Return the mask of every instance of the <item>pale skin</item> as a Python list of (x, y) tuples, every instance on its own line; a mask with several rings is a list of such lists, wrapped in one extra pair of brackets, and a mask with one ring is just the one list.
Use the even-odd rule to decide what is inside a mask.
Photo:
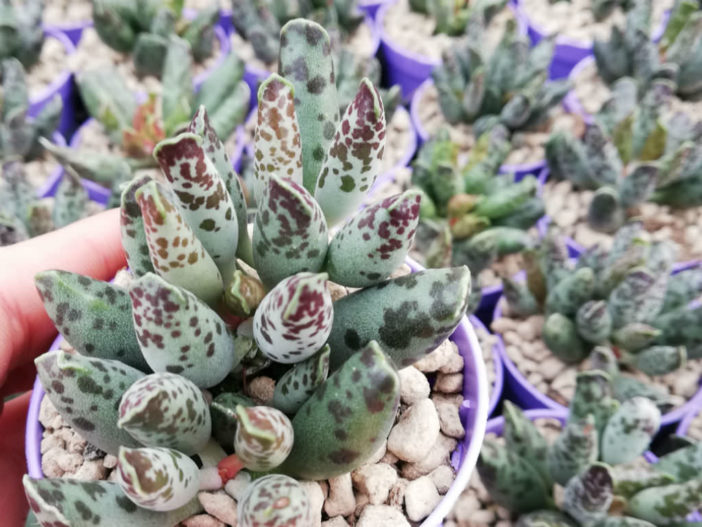
[[(56, 334), (56, 329), (47, 315), (34, 285), (33, 276), (40, 271), (51, 269), (67, 270), (102, 280), (110, 280), (126, 263), (120, 240), (119, 209), (112, 209), (73, 224), (65, 228), (24, 242), (0, 249), (0, 506), (4, 524), (10, 527), (23, 525), (28, 509), (21, 482), (22, 475), (26, 472), (24, 445), (24, 432), (31, 387), (36, 374), (33, 359), (48, 349)], [(27, 392), (7, 402), (2, 406), (6, 396)]]

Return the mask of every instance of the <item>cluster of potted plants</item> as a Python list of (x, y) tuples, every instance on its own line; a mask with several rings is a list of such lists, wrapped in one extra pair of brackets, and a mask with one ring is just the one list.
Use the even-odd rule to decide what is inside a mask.
[(0, 245), (18, 244), (108, 208), (119, 208), (126, 267), (109, 283), (48, 267), (34, 279), (46, 311), (61, 335), (35, 362), (38, 374), (26, 425), (28, 525), (345, 526), (403, 525), (638, 526), (696, 524), (702, 504), (700, 472), (702, 340), (702, 128), (697, 115), (702, 59), (702, 8), (696, 0), (568, 0), (200, 1), (9, 1), (0, 7), (0, 154)]

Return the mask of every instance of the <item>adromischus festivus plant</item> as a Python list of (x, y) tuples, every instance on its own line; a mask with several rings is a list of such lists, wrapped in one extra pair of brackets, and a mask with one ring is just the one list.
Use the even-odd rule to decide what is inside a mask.
[[(470, 288), (470, 271), (464, 267), (426, 271), (388, 280), (408, 252), (419, 219), (419, 195), (411, 190), (357, 211), (381, 166), (386, 121), (378, 91), (365, 79), (340, 120), (328, 34), (316, 23), (295, 19), (281, 31), (280, 75), (273, 75), (260, 86), (255, 148), (255, 192), (259, 197), (251, 239), (246, 228), (246, 207), (240, 183), (203, 109), (196, 114), (186, 132), (160, 143), (154, 151), (168, 184), (144, 176), (133, 179), (122, 194), (122, 240), (133, 279), (128, 289), (62, 271), (41, 272), (35, 279), (49, 316), (77, 353), (50, 351), (35, 360), (43, 387), (60, 414), (91, 444), (118, 456), (117, 482), (83, 482), (24, 479), (30, 505), (42, 525), (163, 525), (176, 523), (198, 511), (197, 490), (220, 488), (244, 468), (262, 478), (254, 480), (238, 503), (239, 526), (305, 524), (310, 513), (306, 493), (295, 478), (319, 480), (349, 472), (367, 460), (387, 437), (399, 406), (399, 378), (395, 367), (413, 363), (449, 336), (464, 316)], [(262, 371), (278, 378), (271, 404), (263, 406), (246, 396), (242, 387)], [(333, 303), (326, 281), (361, 289)], [(202, 392), (206, 387), (214, 397), (211, 404)], [(339, 225), (330, 239), (330, 226)], [(199, 457), (200, 469), (190, 456)]]
[(162, 91), (158, 96), (151, 94), (141, 103), (137, 102), (139, 95), (129, 90), (124, 79), (114, 70), (100, 69), (83, 72), (77, 75), (77, 85), (89, 114), (99, 122), (113, 143), (120, 145), (124, 154), (96, 153), (85, 149), (60, 147), (47, 142), (43, 143), (64, 167), (72, 169), (80, 177), (112, 186), (115, 192), (127, 181), (135, 169), (157, 167), (157, 162), (151, 155), (157, 143), (184, 128), (200, 106), (204, 106), (210, 119), (210, 125), (218, 136), (226, 140), (244, 120), (249, 109), (250, 89), (243, 80), (244, 64), (233, 52), (221, 62), (195, 92), (191, 70), (192, 60), (187, 42), (180, 38), (171, 35), (163, 66)]
[(469, 24), (464, 40), (443, 52), (441, 64), (431, 72), (438, 93), (441, 110), (447, 122), (452, 124), (465, 123), (473, 125), (476, 135), (480, 135), (499, 122), (511, 131), (531, 128), (543, 122), (548, 118), (550, 110), (558, 105), (569, 91), (571, 85), (567, 79), (549, 81), (548, 70), (556, 44), (552, 38), (545, 38), (532, 49), (527, 36), (519, 33), (516, 20), (509, 20), (499, 43), (491, 53), (485, 50), (483, 33), (487, 29), (480, 16)]
[(92, 0), (94, 28), (106, 45), (119, 52), (132, 54), (136, 73), (141, 76), (148, 75), (160, 77), (163, 71), (167, 51), (172, 44), (171, 37), (176, 36), (188, 42), (189, 46), (188, 50), (195, 62), (201, 62), (213, 54), (215, 38), (214, 28), (219, 18), (219, 5), (212, 0), (205, 8), (198, 11), (193, 18), (185, 17), (183, 9), (184, 1), (151, 0), (134, 2), (122, 0)]
[(442, 33), (451, 36), (460, 36), (465, 32), (469, 22), (477, 17), (481, 17), (488, 21), (508, 4), (507, 0), (408, 0), (412, 11), (429, 15), (435, 20), (435, 33)]
[(579, 189), (595, 190), (588, 212), (588, 223), (595, 231), (614, 232), (626, 222), (640, 204), (649, 201), (678, 208), (702, 205), (702, 146), (699, 139), (702, 134), (702, 126), (693, 122), (683, 113), (672, 114), (668, 109), (672, 92), (670, 82), (666, 80), (653, 81), (637, 103), (637, 82), (626, 76), (615, 83), (612, 97), (587, 127), (582, 138), (578, 139), (563, 131), (552, 134), (546, 145), (546, 157), (551, 176), (569, 180)]
[[(477, 470), (492, 499), (518, 517), (517, 525), (525, 527), (549, 526), (560, 527), (592, 526), (597, 527), (648, 527), (685, 524), (686, 517), (702, 505), (702, 479), (699, 475), (702, 464), (702, 444), (691, 444), (664, 456), (654, 465), (641, 458), (660, 427), (661, 413), (651, 401), (643, 397), (635, 397), (620, 404), (614, 397), (609, 375), (600, 369), (578, 374), (575, 394), (570, 406), (568, 418), (559, 436), (550, 445), (531, 421), (513, 403), (505, 402), (504, 414), (503, 442), (493, 439), (486, 439), (478, 461)], [(561, 499), (557, 501), (554, 492), (555, 484), (565, 487)]]
[(702, 293), (702, 268), (694, 267), (672, 275), (676, 249), (670, 242), (651, 243), (640, 222), (629, 222), (616, 233), (611, 250), (606, 251), (596, 246), (583, 252), (575, 265), (569, 260), (564, 240), (550, 232), (538, 250), (525, 252), (527, 282), (503, 279), (504, 291), (511, 313), (521, 317), (543, 312), (546, 316), (542, 332), (543, 341), (552, 353), (566, 363), (578, 363), (590, 356), (592, 363), (608, 365), (602, 368), (610, 374), (618, 399), (625, 400), (636, 395), (643, 395), (655, 400), (664, 410), (668, 404), (666, 397), (655, 388), (623, 373), (627, 370), (639, 370), (651, 376), (662, 375), (676, 370), (685, 364), (686, 360), (699, 358), (702, 350), (702, 306), (688, 307), (689, 303)]
[(528, 176), (516, 183), (512, 174), (497, 175), (511, 148), (509, 130), (498, 124), (478, 138), (475, 146), (464, 161), (458, 163), (458, 145), (452, 142), (447, 129), (442, 129), (421, 148), (413, 166), (412, 183), (423, 192), (420, 212), (420, 224), (414, 244), (423, 255), (426, 267), (444, 267), (452, 265), (467, 265), (474, 276), (491, 265), (498, 257), (517, 252), (534, 245), (534, 241), (527, 231), (545, 214), (543, 202), (537, 194), (538, 185), (534, 176)]
[(594, 41), (593, 52), (599, 75), (606, 83), (611, 84), (623, 77), (633, 77), (644, 91), (650, 83), (658, 79), (671, 80), (675, 94), (683, 99), (698, 100), (702, 92), (702, 74), (699, 66), (702, 61), (702, 15), (698, 2), (690, 0), (676, 0), (669, 16), (664, 34), (658, 42), (653, 42), (651, 20), (653, 0), (629, 0), (630, 6), (626, 16), (626, 27), (613, 26), (609, 41)]

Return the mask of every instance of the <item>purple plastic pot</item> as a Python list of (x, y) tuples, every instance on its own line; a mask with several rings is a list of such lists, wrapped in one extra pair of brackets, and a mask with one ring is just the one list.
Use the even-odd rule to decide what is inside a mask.
[(58, 31), (64, 34), (74, 45), (78, 44), (82, 36), (84, 28), (85, 29), (92, 26), (92, 21), (90, 19), (86, 20), (56, 25), (46, 25), (44, 30), (48, 29)]
[[(452, 485), (434, 510), (422, 523), (421, 527), (438, 527), (449, 512), (464, 489), (467, 485), (474, 468), (483, 441), (488, 413), (487, 378), (478, 340), (472, 327), (465, 316), (450, 338), (457, 346), (464, 359), (464, 383), (463, 392), (464, 400), (459, 410), (460, 417), (466, 431), (465, 437), (452, 454), (451, 462), (456, 472), (456, 477)], [(39, 422), (39, 410), (44, 391), (37, 376), (29, 406), (25, 437), (25, 450), (28, 473), (32, 478), (43, 478), (41, 466), (41, 441), (43, 428)], [(407, 262), (414, 273), (423, 269), (419, 265), (408, 258)], [(62, 339), (59, 335), (49, 350), (57, 350)]]
[[(415, 91), (410, 104), (410, 113), (412, 122), (418, 137), (418, 148), (431, 137), (426, 129), (421, 121), (420, 114), (421, 99), (426, 90), (430, 89), (434, 84), (433, 79), (429, 78), (424, 81)], [(515, 175), (515, 180), (519, 181), (527, 175), (536, 175), (542, 172), (546, 165), (545, 159), (536, 163), (516, 165), (503, 165), (500, 169), (500, 173), (511, 173)]]
[(358, 7), (363, 11), (369, 16), (375, 20), (378, 10), (384, 5), (393, 1), (391, 0), (358, 0)]
[[(75, 120), (75, 113), (73, 101), (73, 92), (72, 73), (67, 68), (48, 86), (36, 96), (31, 98), (28, 113), (28, 117), (36, 117), (46, 104), (54, 98), (56, 94), (60, 94), (63, 104), (63, 108), (61, 118), (58, 129), (64, 136), (72, 133)], [(59, 41), (63, 46), (67, 56), (72, 55), (76, 50), (72, 41), (63, 33), (53, 28), (45, 28), (44, 33), (47, 38), (53, 38)]]
[[(491, 388), (490, 396), (488, 406), (488, 417), (493, 415), (498, 405), (501, 401), (503, 389), (504, 375), (502, 363), (496, 346), (493, 344), (492, 356), (495, 372), (495, 378), (493, 386)], [(473, 327), (481, 330), (487, 333), (491, 333), (489, 329), (484, 325), (478, 317), (474, 315), (470, 315), (468, 318)]]
[[(519, 407), (527, 409), (544, 408), (559, 410), (565, 410), (566, 408), (538, 390), (528, 381), (508, 355), (504, 346), (504, 342), (499, 334), (495, 333), (497, 340), (497, 349), (504, 368), (505, 378), (505, 395), (515, 402)], [(700, 407), (702, 403), (702, 387), (697, 393), (684, 404), (674, 410), (663, 415), (661, 422), (661, 428), (676, 424), (689, 413)], [(702, 261), (693, 261), (674, 265), (673, 274), (702, 265)], [(493, 320), (501, 318), (502, 314), (500, 302), (498, 301), (494, 313)]]
[[(250, 87), (251, 95), (250, 108), (254, 108), (257, 104), (258, 87), (272, 72), (252, 65), (246, 65), (244, 75), (244, 79)], [(371, 56), (375, 57), (380, 46), (381, 40), (377, 25), (371, 16), (366, 15), (364, 23), (369, 26), (373, 42), (372, 47), (373, 51)], [(237, 32), (232, 24), (230, 34)]]
[(691, 408), (689, 412), (685, 415), (678, 425), (675, 432), (679, 436), (686, 436), (689, 429), (693, 420), (697, 417), (702, 410), (702, 390), (690, 401), (695, 403)]
[[(563, 36), (556, 37), (556, 44), (553, 59), (550, 68), (550, 79), (558, 79), (568, 77), (575, 65), (583, 59), (592, 55), (592, 42), (584, 41), (580, 41)], [(525, 26), (533, 46), (546, 37), (546, 31), (533, 22), (529, 17), (526, 9), (520, 0), (512, 0), (512, 4), (519, 18)], [(654, 31), (653, 39), (656, 43), (662, 36), (666, 28), (669, 13), (666, 13), (660, 26)]]
[[(563, 104), (566, 110), (570, 113), (581, 117), (586, 124), (591, 124), (593, 121), (593, 116), (591, 115), (585, 110), (577, 96), (574, 89), (568, 93), (564, 99)], [(594, 57), (590, 55), (579, 61), (573, 68), (568, 76), (573, 86), (576, 86), (576, 80), (584, 69), (585, 69), (594, 63)]]

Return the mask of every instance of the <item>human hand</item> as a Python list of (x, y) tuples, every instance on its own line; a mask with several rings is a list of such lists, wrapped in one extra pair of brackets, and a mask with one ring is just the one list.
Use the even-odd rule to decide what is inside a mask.
[(126, 263), (120, 240), (119, 209), (113, 209), (72, 224), (60, 230), (0, 249), (0, 509), (3, 515), (2, 526), (22, 526), (28, 509), (21, 481), (22, 476), (26, 471), (24, 447), (24, 434), (28, 404), (31, 393), (26, 393), (3, 404), (4, 399), (10, 395), (30, 390), (35, 376), (34, 358), (47, 350), (56, 334), (56, 329), (46, 313), (34, 283), (34, 275), (42, 270), (57, 269), (70, 271), (109, 281)]

